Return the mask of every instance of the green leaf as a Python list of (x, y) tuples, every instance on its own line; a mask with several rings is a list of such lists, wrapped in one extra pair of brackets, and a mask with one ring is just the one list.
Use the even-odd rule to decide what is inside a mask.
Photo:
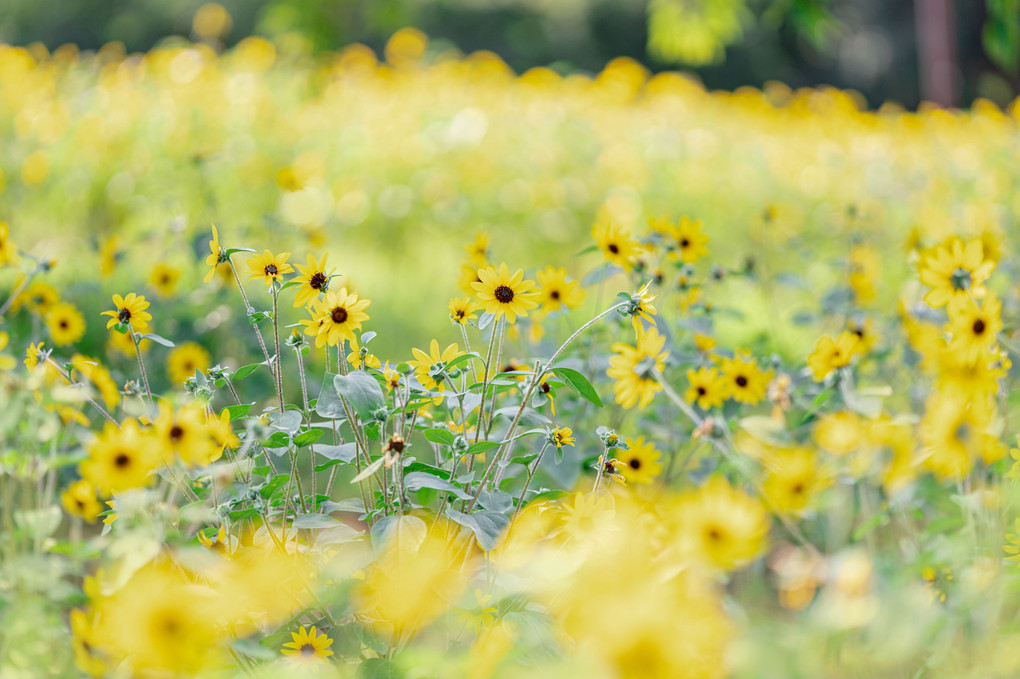
[(165, 347), (173, 348), (175, 345), (172, 341), (154, 333), (148, 333), (146, 334), (140, 334), (138, 339), (147, 339)]
[(277, 431), (272, 434), (263, 444), (263, 448), (287, 448), (290, 444), (290, 436), (287, 432)]
[(424, 435), (429, 441), (443, 445), (452, 445), (455, 440), (455, 435), (447, 429), (436, 428), (432, 428), (425, 431)]
[(498, 512), (487, 510), (478, 511), (471, 514), (465, 514), (448, 508), (445, 513), (451, 519), (457, 523), (468, 528), (473, 532), (480, 547), (486, 551), (491, 551), (497, 547), (502, 540), (504, 533), (510, 522), (506, 516)]
[(355, 674), (355, 679), (403, 679), (404, 675), (402, 671), (389, 659), (381, 658), (369, 658), (361, 662)]
[(469, 496), (461, 489), (450, 482), (432, 474), (425, 472), (412, 472), (404, 475), (404, 484), (408, 491), (416, 491), (422, 488), (429, 488), (444, 491), (451, 493), (460, 499), (469, 499)]
[(497, 448), (501, 445), (501, 442), (491, 441), (480, 441), (469, 446), (465, 453), (466, 455), (479, 454)]
[(570, 368), (562, 367), (554, 367), (549, 370), (558, 377), (559, 377), (580, 396), (598, 407), (602, 407), (603, 405), (595, 389), (586, 377), (578, 371)]
[(484, 362), (481, 356), (475, 352), (467, 352), (455, 358), (446, 365), (446, 369), (450, 370), (474, 358)]
[(351, 481), (352, 484), (358, 483), (368, 478), (377, 472), (380, 467), (382, 467), (384, 460), (383, 456), (373, 462), (360, 473), (354, 477)]
[(300, 448), (314, 443), (320, 439), (324, 433), (322, 429), (310, 429), (300, 433), (294, 437), (293, 441), (296, 446)]
[(273, 651), (250, 639), (236, 639), (229, 642), (229, 646), (236, 652), (247, 657), (254, 658), (260, 660), (274, 660), (278, 654)]
[(235, 253), (240, 252), (246, 252), (253, 253), (257, 250), (246, 248), (230, 248), (225, 250), (225, 255), (228, 257)]
[(339, 445), (335, 445), (317, 444), (312, 446), (313, 452), (322, 456), (330, 460), (335, 460), (345, 462), (351, 462), (356, 454), (357, 450), (357, 444), (352, 442)]
[(378, 381), (367, 372), (358, 370), (348, 375), (337, 375), (334, 379), (334, 386), (339, 395), (346, 399), (362, 419), (370, 420), (374, 411), (384, 406), (384, 394)]
[(292, 523), (293, 528), (306, 529), (313, 529), (332, 528), (343, 523), (334, 517), (322, 514), (314, 513), (309, 513), (296, 517)]
[(256, 363), (243, 366), (237, 369), (234, 373), (232, 379), (235, 382), (243, 379), (250, 375), (261, 366), (265, 365), (265, 363)]
[(287, 433), (291, 435), (296, 434), (301, 425), (302, 418), (300, 413), (293, 411), (289, 411), (281, 413), (277, 412), (270, 413), (269, 418), (270, 427)]
[(231, 422), (239, 419), (249, 414), (254, 404), (241, 404), (243, 405), (228, 406), (224, 409), (228, 414), (229, 419)]
[(483, 491), (479, 493), (478, 502), (485, 509), (501, 513), (507, 511), (513, 507), (513, 499), (510, 494), (500, 490), (491, 491)]
[(568, 496), (568, 492), (561, 490), (548, 490), (537, 494), (528, 500), (526, 504), (529, 504), (538, 501), (557, 500)]
[(345, 417), (343, 407), (334, 384), (335, 373), (327, 372), (324, 376), (319, 395), (316, 401), (315, 408), (315, 412), (320, 416), (324, 418), (335, 419), (340, 419)]
[(259, 490), (260, 495), (265, 498), (271, 497), (276, 491), (284, 486), (290, 479), (290, 475), (286, 474), (280, 474), (271, 479), (261, 488)]

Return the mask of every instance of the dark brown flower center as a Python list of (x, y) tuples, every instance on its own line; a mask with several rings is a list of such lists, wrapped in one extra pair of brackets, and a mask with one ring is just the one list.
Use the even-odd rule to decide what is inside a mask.
[(327, 281), (326, 276), (321, 272), (315, 272), (311, 277), (309, 281), (309, 286), (314, 289), (318, 290), (322, 290)]
[(631, 458), (628, 463), (631, 469), (635, 470), (639, 470), (642, 465), (641, 460), (636, 458)]
[(114, 458), (114, 464), (118, 469), (123, 469), (129, 466), (131, 462), (130, 458), (127, 454), (122, 452)]
[(265, 267), (264, 271), (266, 275), (274, 276), (279, 272), (275, 264), (270, 264)]
[(738, 386), (743, 388), (747, 386), (748, 382), (747, 378), (742, 375), (736, 377), (735, 381)]
[(169, 436), (172, 441), (179, 441), (183, 437), (184, 433), (183, 428), (178, 425), (174, 425), (169, 432)]
[(986, 325), (983, 319), (978, 318), (974, 322), (972, 328), (975, 335), (982, 335), (986, 329)]
[(131, 317), (131, 313), (130, 309), (126, 308), (121, 308), (118, 313), (118, 320), (122, 323), (126, 323), (130, 321)]
[(559, 300), (560, 298), (560, 293), (558, 290), (554, 290), (550, 292), (550, 298), (554, 300)]
[(689, 247), (690, 243), (689, 239), (685, 237), (686, 238), (684, 238), (680, 240), (680, 244), (681, 248), (685, 248)]
[(706, 535), (711, 541), (716, 542), (720, 541), (722, 538), (722, 533), (716, 526), (712, 526), (706, 531)]
[(543, 394), (546, 394), (550, 393), (551, 389), (550, 385), (547, 383), (543, 383), (540, 385), (540, 389)]
[(59, 321), (59, 325), (61, 329), (67, 329), (68, 325), (69, 325), (68, 321), (66, 319), (62, 319)]
[(345, 322), (348, 318), (348, 313), (346, 309), (340, 306), (333, 308), (330, 315), (333, 323), (337, 324), (341, 324)]
[(614, 254), (618, 254), (619, 253), (619, 249), (618, 245), (614, 243), (610, 243), (607, 248), (610, 252)]
[(305, 643), (307, 644), (302, 645), (300, 649), (300, 653), (305, 656), (314, 655), (316, 654), (316, 650), (314, 646), (309, 643)]
[(791, 492), (796, 495), (802, 494), (805, 489), (803, 483), (798, 482), (791, 488)]
[(704, 386), (697, 386), (696, 390), (699, 396), (704, 396), (707, 392)]
[(509, 287), (505, 285), (499, 285), (494, 291), (494, 296), (498, 302), (505, 304), (510, 303), (514, 298), (514, 291)]

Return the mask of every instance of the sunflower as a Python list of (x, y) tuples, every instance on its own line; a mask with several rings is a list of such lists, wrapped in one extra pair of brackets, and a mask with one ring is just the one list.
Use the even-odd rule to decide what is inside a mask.
[(815, 442), (823, 449), (836, 456), (844, 456), (858, 449), (864, 441), (865, 430), (859, 416), (852, 411), (846, 410), (827, 414), (820, 418), (815, 424), (814, 433)]
[(771, 371), (762, 371), (756, 362), (738, 354), (732, 359), (727, 358), (722, 360), (721, 369), (723, 375), (727, 382), (729, 397), (738, 402), (752, 405), (761, 401), (765, 396), (768, 384), (772, 375)]
[(687, 493), (680, 498), (673, 519), (682, 547), (692, 558), (728, 571), (736, 569), (753, 559), (763, 550), (769, 527), (767, 515), (760, 501), (731, 486), (722, 476), (715, 475), (698, 489)]
[(108, 371), (97, 361), (81, 354), (75, 354), (71, 359), (71, 366), (96, 387), (108, 408), (114, 408), (120, 401), (120, 390)]
[(853, 332), (843, 331), (834, 339), (828, 335), (821, 336), (816, 344), (814, 352), (808, 357), (807, 362), (812, 372), (812, 376), (816, 382), (821, 382), (834, 371), (849, 364), (858, 349), (859, 340)]
[(880, 339), (875, 327), (874, 321), (869, 318), (862, 318), (859, 317), (848, 320), (847, 327), (847, 331), (856, 337), (857, 341), (854, 350), (855, 354), (864, 354), (871, 350)]
[(407, 362), (415, 371), (415, 376), (423, 387), (431, 391), (445, 391), (444, 379), (447, 364), (460, 355), (458, 344), (454, 343), (449, 345), (440, 352), (438, 341), (434, 339), (430, 342), (429, 353), (416, 348), (411, 349), (416, 359)]
[(472, 284), (481, 282), (478, 273), (480, 268), (485, 268), (489, 266), (487, 262), (483, 262), (476, 267), (470, 260), (461, 265), (458, 280), (458, 288), (462, 290), (469, 295), (474, 295), (475, 291)]
[(924, 297), (925, 302), (934, 309), (944, 306), (954, 298), (971, 296), (980, 299), (986, 294), (984, 283), (990, 276), (995, 265), (993, 261), (984, 258), (982, 242), (977, 238), (964, 245), (960, 238), (953, 238), (948, 242), (936, 247), (934, 253), (928, 253), (922, 260), (920, 268), (920, 278), (921, 282), (932, 287)]
[(112, 299), (116, 310), (102, 312), (101, 315), (111, 317), (107, 325), (107, 330), (121, 323), (128, 325), (134, 332), (147, 333), (149, 329), (148, 323), (152, 318), (151, 314), (145, 311), (150, 305), (144, 296), (139, 296), (132, 292), (125, 297), (118, 294), (113, 295)]
[(333, 655), (333, 651), (329, 649), (333, 642), (325, 633), (319, 634), (317, 628), (301, 626), (298, 632), (292, 632), (292, 641), (283, 645), (282, 654), (297, 662), (326, 663), (325, 659)]
[(655, 327), (645, 330), (639, 328), (636, 346), (632, 346), (619, 342), (613, 344), (611, 348), (614, 354), (609, 360), (610, 366), (606, 374), (617, 381), (613, 386), (615, 401), (627, 409), (634, 407), (644, 408), (662, 388), (653, 375), (653, 370), (663, 371), (668, 351), (661, 351), (666, 338), (659, 334)]
[(382, 370), (387, 390), (391, 392), (399, 387), (400, 381), (400, 373), (391, 368), (389, 362), (386, 362)]
[(214, 459), (218, 458), (226, 448), (235, 449), (240, 446), (240, 442), (231, 425), (230, 415), (228, 410), (224, 409), (218, 418), (210, 416), (207, 423), (207, 432), (218, 450), (214, 455)]
[(102, 511), (102, 507), (97, 498), (95, 489), (87, 480), (79, 480), (68, 487), (61, 495), (61, 502), (68, 513), (80, 517), (90, 524), (96, 522), (98, 514)]
[(519, 269), (511, 276), (506, 263), (501, 263), (498, 271), (493, 267), (478, 269), (479, 282), (471, 284), (476, 296), (482, 303), (485, 312), (494, 315), (497, 319), (501, 316), (505, 317), (507, 323), (512, 324), (516, 322), (517, 316), (526, 317), (528, 309), (533, 309), (539, 305), (533, 298), (535, 293), (530, 292), (536, 282), (523, 279), (523, 270)]
[(63, 346), (77, 342), (85, 333), (86, 325), (84, 317), (74, 304), (63, 302), (54, 305), (46, 315), (46, 323), (52, 339), (56, 346)]
[(182, 384), (195, 375), (196, 371), (204, 372), (209, 369), (211, 360), (209, 352), (199, 344), (191, 342), (178, 345), (170, 354), (167, 360), (167, 371), (171, 382), (178, 385)]
[(575, 439), (573, 435), (572, 429), (565, 427), (556, 427), (550, 435), (550, 442), (558, 448), (575, 445)]
[(224, 250), (220, 246), (217, 229), (212, 224), (212, 237), (209, 243), (210, 253), (205, 260), (205, 266), (211, 267), (204, 277), (202, 282), (207, 283), (211, 282), (218, 270), (225, 268), (228, 273), (228, 277), (232, 277), (232, 271)]
[(307, 266), (297, 264), (297, 268), (301, 275), (296, 280), (300, 282), (295, 298), (294, 306), (295, 308), (308, 306), (316, 300), (320, 294), (329, 291), (329, 281), (335, 269), (326, 270), (329, 253), (327, 251), (318, 262), (311, 253), (307, 255)]
[(161, 262), (154, 265), (149, 276), (149, 282), (157, 292), (159, 296), (165, 298), (173, 295), (181, 276), (180, 270), (176, 267), (164, 262)]
[(314, 322), (304, 322), (307, 326), (305, 333), (316, 337), (316, 347), (320, 348), (326, 344), (333, 347), (345, 340), (355, 343), (354, 331), (361, 329), (363, 322), (370, 318), (363, 310), (371, 304), (370, 300), (364, 299), (358, 300), (358, 293), (349, 293), (345, 287), (338, 290), (328, 290), (321, 300), (317, 300), (313, 305)]
[(475, 240), (465, 245), (464, 249), (467, 254), (467, 262), (476, 268), (486, 267), (488, 259), (489, 235), (483, 231), (476, 232)]
[(0, 267), (17, 263), (18, 259), (18, 253), (16, 245), (10, 238), (10, 232), (9, 225), (5, 222), (0, 221)]
[(136, 421), (131, 419), (125, 421), (119, 430), (113, 423), (107, 423), (102, 433), (98, 435), (90, 446), (88, 458), (81, 462), (79, 467), (82, 477), (88, 481), (105, 497), (130, 489), (144, 487), (150, 484), (153, 472), (160, 463), (159, 445), (150, 434), (141, 432)]
[(769, 455), (764, 463), (768, 473), (763, 483), (763, 492), (777, 511), (787, 514), (800, 515), (806, 510), (818, 493), (828, 485), (829, 481), (819, 468), (817, 452), (805, 446), (787, 449), (779, 449)]
[(256, 254), (249, 258), (246, 263), (250, 274), (250, 279), (263, 279), (268, 288), (274, 281), (281, 282), (284, 274), (293, 273), (293, 268), (286, 262), (291, 253), (286, 252), (275, 255), (268, 250), (264, 250), (262, 254)]
[(477, 319), (477, 314), (483, 307), (469, 297), (463, 298), (452, 298), (447, 307), (450, 313), (450, 319), (452, 323), (459, 325), (467, 325), (469, 321)]
[(73, 609), (70, 614), (70, 623), (72, 634), (72, 649), (74, 657), (74, 662), (77, 668), (88, 676), (97, 677), (106, 676), (109, 670), (105, 662), (97, 652), (97, 642), (93, 628), (93, 622), (87, 614), (81, 609)]
[(949, 319), (946, 329), (953, 336), (949, 346), (949, 351), (957, 353), (963, 361), (974, 362), (980, 355), (985, 354), (996, 341), (996, 335), (1002, 330), (1001, 311), (1001, 304), (994, 292), (989, 292), (980, 306), (972, 297), (956, 297), (950, 301), (947, 308)]
[(536, 276), (539, 286), (536, 292), (538, 303), (547, 311), (577, 308), (584, 299), (586, 294), (578, 281), (568, 280), (566, 269), (548, 266), (545, 270), (537, 272)]
[(671, 256), (677, 257), (686, 264), (694, 264), (701, 258), (709, 254), (706, 246), (710, 238), (702, 232), (702, 225), (700, 220), (692, 220), (684, 215), (679, 223), (670, 229), (669, 234), (671, 241), (669, 247)]
[(618, 463), (617, 468), (627, 483), (639, 485), (649, 484), (658, 476), (662, 469), (661, 454), (651, 442), (646, 442), (643, 436), (635, 439), (627, 439), (628, 449), (618, 448), (614, 453)]
[(687, 376), (690, 386), (685, 394), (685, 398), (689, 404), (696, 402), (700, 408), (707, 411), (714, 407), (721, 407), (726, 397), (727, 383), (725, 378), (719, 374), (718, 369), (714, 367), (701, 367), (696, 370), (690, 368), (687, 372)]
[(373, 354), (368, 352), (367, 348), (363, 349), (359, 346), (357, 340), (351, 342), (351, 350), (347, 357), (348, 363), (355, 369), (362, 369), (366, 366), (376, 369), (381, 369), (381, 362), (379, 358)]
[(606, 493), (585, 495), (579, 492), (574, 494), (571, 501), (560, 504), (560, 518), (568, 535), (576, 539), (597, 541), (619, 531), (619, 527), (615, 521), (616, 515), (613, 498), (611, 494)]
[(104, 239), (100, 245), (98, 252), (100, 260), (100, 272), (102, 277), (107, 277), (111, 275), (116, 268), (117, 262), (121, 255), (120, 249), (121, 241), (119, 235), (113, 235), (108, 238)]
[[(35, 280), (25, 287), (12, 302), (11, 309), (15, 313), (25, 306), (29, 311), (44, 317), (55, 303), (59, 302), (59, 292), (51, 285), (42, 281)], [(25, 277), (21, 277), (16, 286), (20, 286)]]
[(164, 402), (159, 405), (159, 414), (153, 423), (152, 431), (159, 448), (160, 459), (169, 464), (176, 454), (188, 467), (205, 466), (219, 458), (223, 448), (211, 436), (207, 427), (203, 408), (196, 403), (189, 403), (175, 410), (168, 403)]
[(605, 260), (627, 271), (631, 270), (637, 257), (642, 251), (642, 247), (627, 228), (615, 222), (604, 219), (597, 222), (593, 227), (591, 233), (598, 247), (603, 253)]
[[(0, 354), (0, 371), (8, 371), (14, 369), (18, 363), (13, 356), (7, 354)], [(0, 351), (6, 349), (9, 343), (9, 333), (0, 330)]]
[(995, 420), (993, 411), (974, 408), (962, 400), (958, 394), (939, 390), (928, 398), (919, 429), (922, 438), (924, 458), (923, 463), (939, 480), (961, 480), (969, 474), (976, 460), (981, 459), (986, 464), (991, 464), (1006, 456), (1006, 447), (995, 433)]
[(938, 356), (936, 384), (940, 390), (956, 392), (966, 402), (979, 405), (998, 392), (999, 380), (1005, 377), (1007, 369), (1003, 365), (1000, 355), (987, 348), (976, 355), (973, 359), (950, 346), (942, 348)]

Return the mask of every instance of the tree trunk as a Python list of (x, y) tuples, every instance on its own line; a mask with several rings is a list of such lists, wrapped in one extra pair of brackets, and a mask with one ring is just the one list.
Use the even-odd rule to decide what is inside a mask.
[(915, 0), (915, 17), (917, 37), (921, 96), (923, 100), (929, 101), (944, 107), (953, 107), (957, 100), (959, 72), (957, 61), (954, 0)]

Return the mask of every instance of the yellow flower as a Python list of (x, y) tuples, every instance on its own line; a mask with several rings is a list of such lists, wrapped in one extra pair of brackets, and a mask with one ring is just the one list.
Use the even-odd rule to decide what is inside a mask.
[(1003, 548), (1006, 553), (1010, 555), (1005, 559), (1014, 563), (1020, 566), (1020, 517), (1014, 520), (1014, 528), (1012, 533), (1006, 533), (1005, 537), (1006, 543)]
[(164, 462), (170, 464), (175, 455), (185, 464), (191, 467), (207, 465), (219, 458), (224, 447), (213, 440), (207, 427), (203, 408), (195, 403), (188, 403), (175, 410), (168, 403), (164, 402), (159, 404), (159, 415), (153, 423), (153, 434), (160, 448), (159, 455)]
[(933, 308), (938, 308), (946, 305), (951, 299), (970, 296), (980, 299), (986, 294), (984, 283), (994, 270), (994, 262), (984, 258), (982, 243), (978, 238), (964, 245), (960, 238), (954, 238), (946, 243), (936, 247), (934, 253), (927, 254), (922, 260), (920, 270), (920, 281), (931, 287), (923, 300)]
[(698, 350), (703, 353), (707, 353), (716, 347), (716, 340), (709, 335), (699, 333), (695, 333), (694, 338), (695, 344)]
[(161, 262), (154, 265), (150, 273), (149, 282), (156, 290), (160, 297), (169, 297), (173, 295), (175, 291), (181, 275), (180, 270), (176, 267), (169, 264)]
[[(34, 280), (22, 290), (12, 302), (11, 309), (15, 313), (25, 306), (30, 311), (44, 317), (48, 312), (59, 300), (59, 292), (51, 285), (39, 280)], [(24, 278), (17, 283), (20, 284)]]
[(575, 446), (575, 439), (573, 436), (572, 429), (565, 427), (556, 427), (551, 434), (552, 441), (558, 449), (568, 445), (571, 446)]
[(205, 266), (211, 267), (204, 277), (202, 282), (207, 283), (211, 282), (221, 264), (225, 264), (228, 271), (230, 270), (230, 266), (226, 259), (225, 252), (221, 249), (216, 227), (212, 224), (212, 237), (209, 243), (210, 253), (205, 260)]
[(822, 473), (818, 464), (818, 456), (811, 448), (797, 447), (788, 449), (779, 449), (769, 454), (764, 463), (768, 473), (763, 483), (763, 492), (775, 509), (782, 513), (800, 515), (806, 510), (817, 494), (828, 485), (829, 481)]
[(320, 348), (326, 344), (336, 346), (343, 341), (355, 342), (354, 331), (362, 329), (362, 323), (370, 318), (364, 311), (371, 303), (369, 299), (358, 300), (358, 293), (349, 293), (345, 287), (338, 290), (328, 290), (322, 299), (314, 302), (313, 307), (314, 320), (310, 323), (304, 322), (307, 326), (305, 333), (316, 337), (316, 347)]
[(989, 292), (980, 306), (972, 297), (954, 297), (947, 306), (949, 320), (946, 329), (952, 336), (948, 351), (957, 353), (963, 362), (974, 362), (982, 355), (986, 354), (990, 346), (995, 344), (997, 334), (1002, 330), (1001, 311), (1001, 304), (994, 292)]
[(440, 352), (438, 341), (434, 339), (430, 342), (429, 353), (416, 348), (411, 348), (415, 359), (408, 362), (415, 372), (415, 376), (425, 389), (432, 391), (445, 391), (445, 381), (436, 381), (435, 377), (444, 373), (446, 365), (461, 354), (457, 343), (450, 344)]
[(807, 362), (812, 372), (813, 377), (816, 382), (821, 382), (834, 371), (849, 364), (858, 348), (858, 338), (852, 333), (844, 330), (834, 340), (830, 335), (825, 335), (818, 339), (814, 352), (808, 357)]
[(495, 620), (498, 610), (496, 607), (489, 605), (493, 598), (492, 594), (484, 594), (481, 589), (474, 589), (474, 595), (477, 606), (477, 610), (471, 609), (461, 609), (458, 613), (461, 622), (468, 628), (473, 630), (475, 634), (480, 634), (484, 629), (489, 627)]
[(489, 235), (483, 231), (476, 232), (475, 240), (465, 245), (464, 249), (467, 254), (467, 262), (476, 269), (485, 267), (488, 260)]
[(292, 632), (292, 641), (284, 644), (281, 653), (293, 662), (304, 664), (327, 664), (325, 659), (335, 654), (329, 648), (333, 642), (325, 633), (319, 634), (317, 628), (301, 626), (297, 632)]
[(221, 456), (223, 451), (228, 448), (235, 449), (240, 446), (240, 440), (234, 432), (230, 420), (229, 413), (225, 408), (218, 418), (210, 416), (208, 420), (206, 431), (219, 451), (212, 458), (217, 459)]
[(44, 341), (37, 344), (31, 342), (29, 346), (26, 350), (26, 357), (24, 361), (25, 366), (30, 370), (34, 370), (38, 366), (39, 362), (42, 358), (42, 349), (44, 345)]
[(469, 321), (477, 319), (477, 314), (483, 307), (470, 298), (466, 297), (464, 298), (452, 298), (447, 307), (450, 313), (450, 319), (452, 323), (460, 325), (467, 325)]
[(89, 615), (80, 609), (73, 609), (70, 614), (70, 620), (72, 635), (72, 647), (75, 665), (79, 670), (92, 677), (103, 677), (107, 675), (109, 668), (99, 654), (96, 647), (98, 643), (93, 630), (93, 623)]
[(632, 346), (619, 342), (613, 344), (611, 348), (614, 354), (609, 360), (610, 366), (606, 374), (617, 381), (613, 386), (615, 401), (627, 409), (634, 407), (644, 408), (662, 388), (654, 376), (653, 369), (662, 372), (668, 352), (662, 350), (666, 338), (659, 334), (655, 327), (646, 330), (639, 328), (636, 346)]
[(1006, 448), (994, 431), (994, 412), (989, 409), (980, 409), (972, 405), (968, 406), (956, 392), (934, 392), (929, 398), (919, 427), (924, 447), (924, 464), (939, 480), (960, 480), (970, 472), (975, 462), (980, 459), (986, 464), (992, 464), (1006, 455)]
[(351, 343), (351, 350), (347, 357), (348, 362), (354, 369), (361, 369), (365, 366), (377, 369), (381, 368), (381, 360), (376, 356), (366, 351), (362, 356), (362, 351), (355, 339)]
[(687, 493), (680, 498), (673, 519), (682, 548), (691, 558), (727, 571), (736, 569), (755, 558), (763, 550), (769, 527), (768, 518), (760, 501), (732, 487), (722, 476), (717, 475), (710, 478), (701, 488)]
[(18, 251), (16, 246), (10, 238), (10, 231), (9, 226), (6, 222), (0, 221), (0, 267), (17, 263), (18, 259)]
[(683, 263), (692, 264), (708, 254), (707, 244), (709, 240), (708, 236), (702, 232), (702, 225), (700, 220), (692, 220), (685, 215), (677, 225), (673, 226), (668, 233), (672, 241), (669, 245), (671, 257), (678, 257)]
[(275, 255), (268, 250), (264, 250), (262, 254), (256, 254), (249, 258), (246, 263), (250, 274), (250, 279), (263, 279), (268, 288), (274, 281), (282, 282), (284, 274), (293, 273), (293, 268), (286, 262), (291, 253), (287, 252), (280, 253)]
[(125, 297), (118, 294), (113, 295), (112, 299), (116, 310), (102, 312), (101, 315), (111, 317), (107, 325), (107, 330), (120, 323), (128, 324), (133, 331), (145, 334), (149, 329), (148, 323), (152, 318), (151, 314), (145, 311), (150, 305), (144, 296), (139, 296), (132, 292)]
[(297, 279), (301, 283), (295, 295), (294, 308), (308, 306), (318, 299), (319, 295), (329, 290), (329, 281), (335, 269), (326, 270), (329, 253), (327, 251), (318, 263), (312, 254), (307, 254), (307, 266), (298, 264), (297, 268), (301, 274)]
[(191, 342), (178, 345), (170, 354), (167, 360), (167, 370), (171, 383), (178, 385), (182, 384), (195, 375), (196, 371), (206, 372), (209, 368), (211, 359), (209, 352), (199, 344)]
[(120, 402), (120, 390), (108, 371), (96, 361), (81, 354), (75, 354), (71, 360), (71, 366), (85, 378), (92, 382), (98, 390), (104, 402), (108, 408), (113, 408)]
[(63, 346), (77, 342), (84, 335), (86, 327), (84, 316), (72, 303), (62, 302), (54, 305), (46, 315), (46, 321), (52, 340), (56, 346)]
[(732, 359), (727, 358), (722, 360), (721, 371), (727, 383), (729, 397), (738, 402), (752, 405), (761, 401), (765, 396), (768, 384), (772, 376), (772, 371), (762, 371), (756, 362), (738, 354)]
[[(17, 361), (13, 356), (5, 354), (0, 354), (0, 371), (8, 371), (13, 369), (17, 365)], [(8, 346), (9, 340), (8, 332), (0, 331), (0, 351), (3, 351)]]
[(591, 494), (575, 493), (568, 504), (565, 500), (560, 506), (560, 518), (564, 526), (567, 535), (575, 539), (585, 541), (590, 540), (599, 541), (620, 530), (615, 521), (616, 513), (612, 497), (609, 493)]
[(878, 253), (872, 248), (862, 245), (853, 246), (848, 255), (849, 283), (858, 299), (865, 302), (872, 300), (876, 294), (875, 286), (881, 273)]
[(387, 389), (387, 390), (391, 392), (399, 387), (400, 381), (400, 374), (395, 370), (391, 368), (389, 362), (386, 362), (382, 370)]
[(98, 514), (102, 511), (102, 507), (97, 498), (95, 489), (87, 480), (79, 480), (68, 487), (61, 495), (61, 502), (68, 513), (80, 517), (90, 524), (96, 522)]
[(577, 308), (585, 298), (585, 292), (578, 281), (568, 280), (566, 269), (550, 267), (536, 273), (539, 288), (536, 290), (537, 300), (545, 310), (550, 311)]
[(875, 329), (873, 320), (869, 318), (855, 318), (848, 320), (847, 331), (855, 337), (857, 341), (854, 348), (854, 354), (864, 354), (871, 350), (880, 339)]
[(603, 253), (605, 260), (627, 271), (631, 270), (637, 257), (643, 250), (641, 245), (628, 229), (615, 222), (604, 219), (597, 222), (593, 227), (591, 233), (598, 247)]
[(718, 371), (716, 367), (701, 367), (696, 370), (688, 369), (687, 376), (690, 386), (685, 394), (685, 398), (689, 404), (697, 402), (698, 406), (704, 410), (708, 410), (714, 407), (721, 407), (727, 396), (727, 380)]
[(152, 482), (151, 474), (160, 462), (158, 445), (149, 434), (141, 432), (136, 422), (130, 419), (125, 421), (120, 429), (111, 423), (106, 424), (103, 431), (89, 447), (89, 457), (80, 463), (79, 469), (83, 478), (88, 481), (105, 497), (127, 490), (147, 486)]
[(471, 284), (476, 296), (482, 303), (485, 312), (493, 315), (498, 319), (502, 315), (510, 325), (515, 323), (517, 316), (526, 317), (528, 310), (536, 308), (538, 304), (533, 298), (535, 293), (529, 292), (535, 285), (535, 281), (523, 279), (523, 270), (519, 269), (511, 276), (506, 263), (501, 263), (498, 270), (491, 266), (477, 270), (479, 282)]
[(861, 446), (865, 432), (859, 417), (852, 411), (847, 410), (825, 415), (818, 420), (814, 429), (814, 440), (820, 447), (834, 455), (841, 456), (846, 455), (856, 450)]
[(100, 272), (103, 277), (107, 277), (111, 275), (116, 268), (117, 261), (120, 256), (120, 244), (121, 240), (118, 235), (112, 235), (102, 241), (99, 249), (100, 265)]
[(661, 454), (650, 441), (646, 442), (643, 436), (635, 439), (627, 439), (628, 450), (617, 448), (614, 452), (617, 462), (616, 469), (623, 476), (627, 483), (640, 485), (651, 483), (662, 471)]
[(458, 280), (458, 287), (469, 295), (474, 295), (475, 291), (472, 284), (481, 282), (478, 273), (480, 269), (486, 268), (489, 265), (485, 262), (476, 265), (470, 262), (461, 265)]

